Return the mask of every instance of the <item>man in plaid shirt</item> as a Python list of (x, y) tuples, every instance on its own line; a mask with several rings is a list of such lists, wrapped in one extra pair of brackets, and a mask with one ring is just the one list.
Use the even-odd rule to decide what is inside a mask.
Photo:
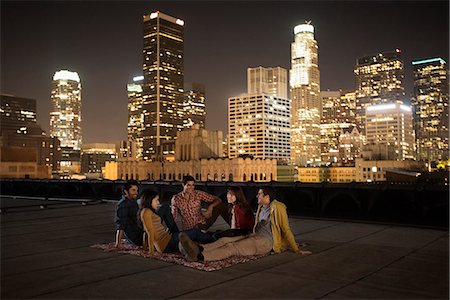
[[(195, 180), (192, 176), (188, 175), (183, 178), (183, 191), (173, 196), (171, 203), (172, 214), (175, 220), (181, 216), (182, 230), (188, 230), (193, 228), (197, 228), (201, 230), (207, 230), (215, 222), (219, 215), (227, 222), (229, 222), (228, 211), (226, 206), (220, 198), (202, 191), (196, 190), (194, 186)], [(202, 201), (209, 204), (204, 215), (202, 212), (201, 207)]]
[(138, 182), (134, 180), (128, 180), (124, 186), (123, 191), (123, 195), (120, 201), (118, 202), (116, 210), (115, 223), (117, 224), (116, 239), (115, 246), (119, 249), (123, 235), (125, 235), (126, 239), (136, 245), (141, 246), (143, 243), (143, 231), (138, 225), (137, 215), (139, 208), (137, 201), (138, 193)]

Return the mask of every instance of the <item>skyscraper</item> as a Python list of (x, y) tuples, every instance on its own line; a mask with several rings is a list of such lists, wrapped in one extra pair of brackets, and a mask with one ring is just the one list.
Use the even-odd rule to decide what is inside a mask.
[[(287, 162), (290, 157), (290, 100), (279, 96), (287, 94), (287, 85), (282, 83), (284, 78), (286, 78), (287, 71), (281, 67), (271, 68), (258, 67), (260, 68), (248, 68), (248, 93), (235, 97), (228, 98), (228, 157), (233, 158), (245, 155), (253, 156), (255, 158), (274, 158), (280, 161)], [(269, 88), (270, 85), (275, 83), (276, 89)]]
[(183, 105), (183, 109), (184, 115), (183, 122), (184, 128), (191, 128), (194, 124), (198, 124), (200, 128), (205, 128), (206, 117), (205, 96), (205, 86), (202, 84), (194, 82), (190, 84), (185, 84), (185, 95)]
[(21, 97), (17, 97), (12, 95), (0, 94), (0, 120), (2, 136), (5, 131), (17, 133), (22, 133), (26, 134), (29, 128), (30, 127), (34, 127), (36, 124), (36, 100)]
[(145, 160), (160, 158), (167, 154), (173, 154), (175, 146), (174, 142), (177, 132), (183, 129), (183, 109), (184, 59), (183, 45), (184, 27), (184, 21), (157, 11), (143, 17), (144, 46), (143, 51), (143, 101), (142, 106), (145, 128), (142, 135), (143, 141), (143, 156)]
[(265, 93), (272, 96), (281, 98), (288, 99), (287, 88), (287, 70), (281, 67), (266, 68), (259, 66), (261, 67), (249, 68), (247, 70), (247, 89), (249, 94)]
[(128, 102), (128, 124), (127, 128), (128, 134), (128, 140), (135, 142), (136, 146), (136, 159), (143, 159), (143, 136), (145, 128), (143, 106), (143, 92), (142, 88), (143, 76), (135, 76), (132, 83), (127, 84)]
[(368, 106), (366, 110), (366, 136), (367, 142), (366, 149), (370, 151), (372, 159), (389, 160), (410, 160), (414, 159), (414, 134), (412, 120), (412, 111), (410, 106), (397, 103), (390, 103), (388, 104), (381, 104)]
[(317, 42), (314, 38), (314, 27), (308, 22), (304, 24), (299, 25), (294, 28), (294, 41), (291, 46), (290, 94), (292, 106), (291, 109), (292, 114), (291, 125), (291, 154), (292, 162), (297, 165), (312, 165), (320, 162), (320, 149), (319, 145), (320, 133), (321, 102), (320, 93), (320, 74), (318, 64), (318, 46)]
[(404, 91), (403, 82), (404, 74), (404, 65), (401, 56), (401, 51), (397, 49), (395, 52), (385, 52), (367, 56), (358, 59), (354, 71), (356, 78), (356, 111), (357, 125), (361, 128), (361, 132), (365, 135), (365, 109), (370, 105), (374, 105), (384, 103), (403, 103)]
[(337, 163), (339, 160), (339, 137), (346, 131), (350, 131), (355, 125), (355, 119), (354, 115), (355, 111), (354, 92), (345, 93), (341, 91), (321, 91), (320, 95), (322, 104), (322, 115), (320, 127), (321, 139), (320, 137), (321, 160), (323, 162)]
[(55, 73), (53, 77), (53, 86), (51, 94), (52, 105), (50, 115), (50, 135), (53, 137), (57, 137), (61, 142), (61, 147), (68, 147), (77, 150), (81, 150), (82, 138), (81, 115), (81, 85), (79, 76), (77, 72), (73, 72), (66, 70), (60, 70)]
[(417, 145), (418, 159), (429, 162), (435, 162), (448, 159), (449, 143), (449, 113), (448, 109), (449, 101), (449, 88), (448, 70), (445, 61), (439, 57), (411, 62), (414, 69), (414, 96), (412, 103), (414, 109), (415, 127)]

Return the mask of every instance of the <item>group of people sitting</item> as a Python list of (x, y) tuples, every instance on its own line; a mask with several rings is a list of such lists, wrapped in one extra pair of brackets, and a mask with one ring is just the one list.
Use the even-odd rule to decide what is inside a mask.
[[(115, 247), (120, 249), (123, 237), (132, 244), (146, 248), (152, 256), (156, 253), (168, 253), (181, 252), (188, 261), (212, 261), (224, 259), (233, 256), (239, 256), (262, 255), (270, 252), (279, 253), (289, 247), (291, 251), (305, 256), (312, 252), (300, 250), (290, 228), (285, 205), (275, 199), (275, 195), (273, 189), (269, 187), (260, 188), (257, 195), (258, 208), (255, 216), (240, 187), (229, 187), (227, 194), (228, 207), (219, 197), (195, 189), (195, 179), (191, 176), (185, 176), (182, 183), (183, 191), (173, 196), (170, 205), (160, 203), (159, 196), (155, 191), (145, 190), (138, 201), (138, 182), (130, 179), (124, 186), (122, 199), (117, 204), (115, 221), (117, 225)], [(220, 215), (231, 228), (223, 231), (211, 232), (207, 231), (216, 221)], [(206, 210), (202, 212), (202, 201), (208, 204)], [(181, 220), (181, 231), (175, 220)]]

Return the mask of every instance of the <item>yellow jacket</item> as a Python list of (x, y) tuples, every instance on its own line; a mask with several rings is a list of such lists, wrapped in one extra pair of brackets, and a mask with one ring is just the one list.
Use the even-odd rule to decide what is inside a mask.
[[(299, 250), (298, 246), (296, 242), (293, 234), (290, 228), (289, 222), (286, 209), (286, 205), (274, 199), (270, 204), (270, 216), (271, 226), (273, 238), (273, 249), (275, 253), (279, 253), (284, 250), (286, 250), (288, 244), (292, 252), (298, 252)], [(259, 205), (257, 211), (255, 221), (255, 225), (253, 231), (254, 233), (259, 217), (259, 215), (262, 205)]]
[(148, 208), (145, 208), (141, 210), (140, 216), (145, 232), (147, 233), (148, 245), (150, 255), (154, 255), (155, 247), (158, 253), (163, 253), (169, 242), (171, 238), (171, 234), (161, 223), (161, 218)]

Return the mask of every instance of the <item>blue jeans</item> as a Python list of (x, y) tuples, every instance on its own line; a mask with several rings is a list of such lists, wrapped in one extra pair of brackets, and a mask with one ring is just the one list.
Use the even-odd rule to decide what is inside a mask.
[[(201, 244), (205, 244), (210, 243), (215, 241), (215, 239), (209, 234), (204, 233), (200, 230), (195, 228), (190, 230), (182, 231), (187, 234), (190, 239)], [(168, 253), (179, 252), (178, 246), (179, 240), (179, 233), (173, 233), (171, 237), (171, 239), (168, 244), (164, 251), (164, 253)]]

